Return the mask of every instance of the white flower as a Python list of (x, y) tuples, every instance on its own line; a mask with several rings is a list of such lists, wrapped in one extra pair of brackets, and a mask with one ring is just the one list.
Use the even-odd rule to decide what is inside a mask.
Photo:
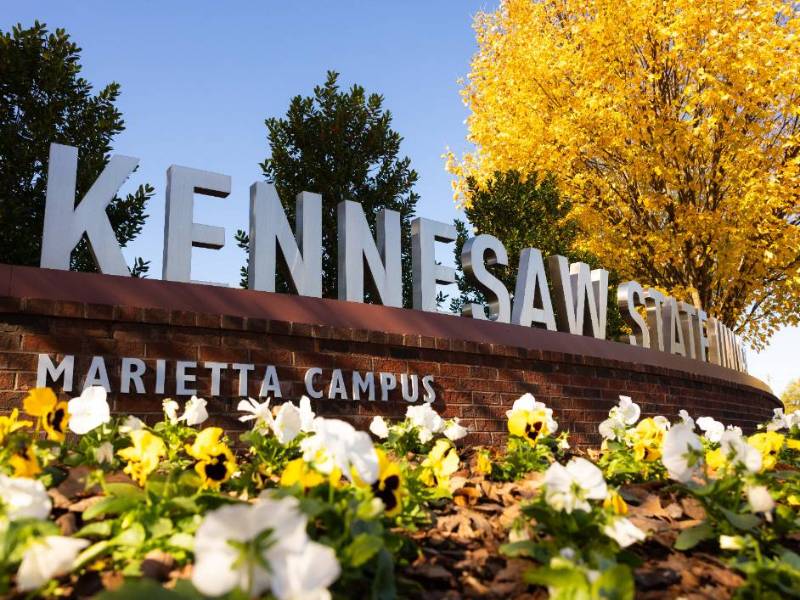
[(195, 564), (192, 574), (192, 583), (202, 593), (209, 596), (218, 596), (239, 588), (250, 596), (259, 596), (271, 589), (280, 600), (303, 598), (303, 595), (289, 595), (297, 591), (291, 587), (293, 574), (286, 571), (292, 567), (302, 569), (306, 561), (320, 560), (323, 577), (315, 578), (316, 597), (325, 597), (320, 592), (338, 576), (338, 562), (333, 570), (327, 562), (332, 558), (313, 549), (309, 551), (306, 547), (311, 543), (306, 532), (307, 518), (300, 512), (298, 499), (291, 497), (277, 499), (263, 495), (252, 504), (228, 505), (208, 513), (195, 534)]
[(598, 427), (599, 432), (604, 440), (620, 440), (624, 436), (626, 429), (625, 423), (618, 416), (610, 416), (610, 417), (601, 422)]
[(304, 395), (300, 398), (299, 408), (301, 423), (301, 431), (307, 433), (313, 431), (313, 424), (316, 416), (312, 409), (310, 399)]
[(685, 420), (673, 426), (665, 435), (662, 450), (662, 461), (671, 478), (684, 483), (690, 480), (698, 468), (703, 447), (699, 437), (693, 431), (693, 424)]
[(448, 421), (444, 428), (443, 432), (445, 436), (452, 441), (456, 441), (463, 438), (469, 433), (468, 429), (460, 424), (458, 417)]
[(383, 417), (379, 416), (375, 416), (371, 421), (369, 427), (370, 432), (380, 439), (385, 439), (389, 437), (389, 429), (387, 424)]
[(669, 430), (671, 425), (669, 421), (665, 416), (661, 415), (656, 415), (658, 416), (653, 417), (653, 421), (655, 422), (658, 427), (665, 431)]
[(787, 423), (783, 408), (775, 408), (773, 411), (773, 416), (771, 420), (767, 425), (767, 431), (777, 431), (787, 427)]
[(248, 397), (246, 400), (241, 400), (236, 407), (239, 412), (251, 413), (239, 417), (239, 422), (247, 422), (255, 419), (254, 427), (262, 431), (271, 428), (273, 418), (269, 408), (270, 400), (268, 397), (262, 404), (252, 398)]
[(689, 424), (690, 428), (693, 429), (695, 424), (694, 420), (688, 413), (684, 408), (679, 411), (679, 416), (683, 422)]
[(726, 550), (740, 550), (744, 549), (745, 545), (744, 540), (741, 536), (736, 536), (720, 535), (719, 540), (720, 548)]
[(741, 428), (741, 427), (738, 426), (728, 425), (726, 429), (728, 431), (734, 432), (735, 433), (739, 436), (743, 436), (743, 432)]
[(94, 452), (95, 456), (95, 460), (100, 464), (109, 463), (113, 462), (114, 456), (114, 452), (113, 445), (108, 441), (104, 441), (96, 448)]
[(444, 427), (444, 421), (441, 417), (427, 402), (423, 404), (414, 406), (409, 406), (406, 413), (406, 417), (418, 431), (419, 441), (424, 444), (431, 440), (434, 434), (441, 432)]
[(284, 402), (279, 408), (276, 416), (272, 424), (272, 428), (275, 435), (278, 440), (282, 445), (286, 445), (296, 438), (301, 430), (301, 416), (300, 411), (292, 402)]
[(371, 484), (377, 480), (379, 471), (378, 457), (368, 433), (355, 430), (352, 425), (341, 420), (318, 417), (314, 420), (313, 435), (302, 440), (300, 444), (305, 461), (313, 464), (317, 469), (326, 474), (330, 474), (337, 466), (344, 476), (351, 480), (353, 468), (364, 483)]
[(748, 503), (751, 509), (755, 513), (764, 513), (767, 520), (771, 522), (772, 518), (772, 512), (775, 507), (775, 503), (768, 489), (762, 485), (752, 486), (747, 488), (747, 493)]
[(189, 426), (199, 425), (208, 419), (208, 413), (206, 408), (207, 402), (205, 399), (199, 398), (193, 395), (186, 403), (184, 407), (184, 413), (178, 420), (183, 420)]
[(134, 416), (131, 415), (127, 416), (119, 427), (119, 433), (127, 434), (133, 431), (137, 431), (145, 428), (145, 423), (140, 419)]
[(169, 398), (162, 401), (162, 408), (166, 418), (172, 424), (178, 423), (178, 418), (177, 413), (180, 407), (178, 403), (174, 400)]
[(720, 444), (721, 451), (725, 457), (735, 464), (739, 464), (752, 473), (756, 473), (760, 471), (762, 466), (762, 456), (759, 450), (748, 443), (746, 439), (742, 436), (741, 431), (727, 430), (721, 435)]
[(719, 443), (725, 430), (725, 426), (720, 422), (711, 417), (701, 417), (697, 419), (696, 423), (700, 430), (704, 432), (706, 439), (710, 442), (715, 443)]
[(633, 425), (638, 421), (641, 413), (641, 410), (638, 404), (634, 403), (630, 397), (621, 395), (617, 406), (612, 409), (610, 414), (612, 413), (617, 416), (627, 425)]
[(90, 544), (88, 540), (59, 536), (47, 536), (38, 539), (25, 551), (17, 573), (17, 589), (22, 592), (32, 591), (38, 589), (51, 579), (69, 572), (79, 552)]
[(534, 412), (538, 410), (544, 410), (546, 418), (546, 426), (548, 431), (548, 435), (552, 435), (558, 430), (558, 424), (553, 417), (553, 411), (543, 403), (535, 400), (534, 395), (527, 393), (514, 401), (511, 409), (505, 413), (507, 418), (511, 418), (514, 413), (518, 411), (523, 411)]
[(617, 542), (621, 548), (625, 548), (636, 542), (640, 542), (644, 540), (646, 536), (644, 532), (637, 527), (629, 520), (623, 517), (618, 517), (603, 527), (603, 533)]
[(558, 463), (553, 463), (547, 470), (544, 477), (545, 493), (545, 500), (553, 509), (570, 513), (575, 509), (590, 511), (591, 507), (587, 500), (591, 499), (602, 500), (607, 496), (607, 486), (600, 469), (588, 460), (579, 457), (571, 459), (565, 467)]
[(326, 545), (310, 541), (304, 547), (301, 552), (283, 554), (275, 559), (272, 565), (274, 576), (272, 583), (272, 592), (278, 600), (329, 600), (331, 596), (327, 588), (339, 577), (340, 567), (334, 550)]
[(46, 519), (50, 513), (52, 504), (44, 486), (40, 481), (27, 478), (14, 478), (0, 474), (0, 502), (8, 519), (12, 521), (20, 519)]
[(110, 409), (107, 400), (107, 393), (104, 387), (98, 386), (91, 386), (83, 390), (79, 397), (71, 399), (68, 404), (68, 410), (70, 415), (69, 424), (69, 429), (76, 434), (82, 435), (111, 420)]

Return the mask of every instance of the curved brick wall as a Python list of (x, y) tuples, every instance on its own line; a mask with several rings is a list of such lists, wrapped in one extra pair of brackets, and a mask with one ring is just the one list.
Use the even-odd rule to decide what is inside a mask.
[[(324, 369), (318, 387), (328, 384), (332, 369), (342, 369), (349, 388), (351, 371), (432, 374), (437, 397), (434, 406), (446, 416), (459, 416), (473, 432), (468, 441), (485, 444), (502, 442), (505, 430), (505, 412), (516, 397), (527, 391), (554, 408), (561, 427), (571, 430), (577, 444), (597, 442), (596, 426), (623, 393), (632, 396), (646, 414), (676, 415), (682, 407), (697, 416), (706, 414), (748, 429), (769, 418), (779, 403), (766, 385), (749, 375), (663, 353), (584, 337), (408, 310), (206, 286), (0, 265), (0, 412), (18, 406), (27, 389), (35, 385), (38, 353), (48, 353), (55, 360), (66, 354), (75, 355), (76, 389), (80, 384), (93, 354), (105, 357), (111, 381), (114, 411), (159, 419), (162, 398), (175, 392), (171, 372), (167, 378), (165, 395), (154, 394), (156, 360), (237, 363), (253, 363), (261, 374), (267, 364), (276, 366), (284, 399), (295, 399), (304, 393), (303, 375), (310, 366)], [(398, 385), (387, 401), (317, 400), (314, 407), (320, 414), (343, 416), (364, 429), (372, 415), (402, 416), (407, 408)], [(222, 373), (220, 396), (209, 400), (212, 421), (229, 429), (237, 428), (238, 375), (230, 370)], [(146, 395), (119, 394), (120, 357), (142, 357), (149, 368), (144, 378)], [(198, 395), (209, 397), (211, 382), (209, 370), (196, 368)], [(261, 376), (250, 377), (248, 393), (257, 395)]]

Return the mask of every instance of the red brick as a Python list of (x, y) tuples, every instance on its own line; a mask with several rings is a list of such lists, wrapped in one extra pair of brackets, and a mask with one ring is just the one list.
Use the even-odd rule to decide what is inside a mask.
[(114, 320), (117, 321), (141, 322), (143, 317), (143, 309), (137, 307), (123, 306), (114, 306)]
[(47, 353), (56, 352), (61, 352), (71, 354), (75, 354), (80, 352), (84, 341), (79, 337), (31, 335), (23, 335), (22, 350), (33, 352)]
[(170, 320), (170, 311), (165, 309), (157, 308), (145, 308), (143, 311), (142, 321), (146, 323), (161, 324), (169, 324)]

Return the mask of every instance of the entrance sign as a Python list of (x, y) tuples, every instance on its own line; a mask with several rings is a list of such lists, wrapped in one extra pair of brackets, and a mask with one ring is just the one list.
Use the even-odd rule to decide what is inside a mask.
[[(462, 311), (463, 316), (606, 339), (608, 272), (580, 262), (570, 264), (564, 256), (542, 257), (540, 250), (529, 248), (522, 251), (513, 298), (506, 286), (486, 268), (494, 264), (508, 265), (508, 255), (502, 243), (492, 235), (481, 234), (465, 242), (460, 256), (466, 279), (483, 292), (489, 305), (467, 304)], [(135, 158), (114, 156), (76, 208), (74, 202), (77, 167), (77, 149), (51, 143), (41, 267), (68, 270), (70, 253), (85, 233), (100, 272), (118, 275), (129, 274), (104, 209), (139, 162)], [(296, 224), (293, 232), (273, 185), (258, 181), (250, 188), (250, 287), (255, 290), (274, 291), (279, 257), (288, 272), (290, 286), (297, 295), (322, 297), (322, 240), (321, 197), (305, 191), (296, 198)], [(630, 280), (619, 285), (616, 299), (630, 333), (623, 342), (747, 372), (745, 355), (738, 337), (726, 326), (701, 309)], [(400, 213), (384, 209), (377, 215), (374, 239), (360, 204), (346, 200), (337, 207), (338, 273), (338, 299), (363, 303), (366, 285), (381, 304), (397, 307), (403, 306)], [(193, 196), (197, 194), (226, 198), (232, 189), (230, 176), (173, 165), (167, 171), (163, 280), (191, 282), (191, 247), (219, 249), (225, 245), (225, 229), (193, 222)], [(451, 225), (417, 217), (412, 222), (412, 305), (419, 310), (436, 312), (436, 284), (453, 283), (455, 271), (435, 263), (435, 242), (453, 242), (456, 233)], [(380, 373), (381, 386), (390, 386), (395, 375)]]

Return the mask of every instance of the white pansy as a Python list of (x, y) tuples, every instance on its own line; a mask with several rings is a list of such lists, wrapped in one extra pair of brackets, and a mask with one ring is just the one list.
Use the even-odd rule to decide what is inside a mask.
[(639, 405), (632, 401), (631, 397), (621, 395), (617, 406), (613, 408), (611, 412), (617, 416), (627, 425), (634, 425), (639, 419), (641, 412)]
[(206, 408), (207, 404), (206, 400), (193, 395), (185, 404), (183, 413), (179, 419), (185, 421), (187, 426), (192, 426), (201, 424), (208, 419), (208, 413)]
[(771, 420), (766, 427), (768, 431), (778, 431), (787, 427), (786, 415), (784, 413), (784, 408), (774, 408), (773, 411), (773, 416)]
[(775, 507), (775, 503), (767, 487), (760, 485), (755, 486), (751, 486), (747, 488), (747, 497), (749, 506), (754, 513), (764, 513), (769, 522), (772, 518), (772, 512)]
[(289, 443), (295, 439), (301, 430), (301, 418), (299, 409), (292, 402), (285, 402), (279, 408), (272, 424), (272, 430), (279, 442), (284, 445)]
[(658, 427), (664, 431), (670, 430), (671, 425), (669, 421), (664, 415), (658, 415), (654, 417), (653, 416), (653, 420)]
[(662, 448), (662, 461), (668, 472), (670, 478), (684, 483), (689, 481), (700, 466), (700, 456), (703, 448), (701, 440), (693, 431), (693, 424), (685, 420), (673, 426), (665, 435)]
[(720, 448), (723, 455), (733, 463), (742, 465), (748, 472), (755, 473), (760, 472), (762, 465), (762, 454), (758, 449), (749, 444), (739, 431), (731, 430), (723, 432), (720, 441)]
[(17, 573), (17, 589), (22, 592), (27, 592), (36, 590), (55, 577), (65, 574), (70, 571), (79, 552), (90, 544), (88, 540), (59, 536), (46, 536), (37, 540), (26, 549)]
[(386, 422), (382, 416), (375, 416), (371, 421), (369, 427), (370, 432), (380, 439), (385, 439), (389, 437), (389, 430), (388, 426)]
[(740, 536), (720, 535), (719, 540), (720, 548), (726, 550), (740, 550), (744, 549), (745, 545), (745, 540)]
[(162, 401), (162, 409), (167, 420), (169, 422), (173, 424), (177, 423), (179, 419), (177, 414), (180, 407), (178, 403), (172, 399), (168, 398)]
[(710, 442), (715, 443), (719, 443), (725, 430), (725, 426), (720, 422), (711, 417), (699, 417), (696, 422), (698, 428), (704, 432), (704, 437)]
[(114, 461), (114, 448), (110, 441), (104, 441), (94, 449), (96, 463), (103, 464), (108, 464)]
[(694, 420), (688, 413), (684, 408), (679, 411), (679, 416), (683, 422), (689, 424), (690, 428), (693, 429), (695, 424)]
[(632, 523), (630, 520), (624, 517), (616, 517), (609, 523), (604, 526), (603, 531), (604, 534), (617, 542), (621, 548), (625, 548), (637, 542), (641, 542), (646, 538), (646, 534)]
[(254, 427), (259, 430), (264, 431), (271, 428), (273, 419), (270, 409), (270, 399), (268, 398), (262, 403), (249, 397), (240, 401), (236, 407), (239, 412), (249, 413), (239, 417), (239, 422), (244, 422), (255, 421)]
[(68, 409), (70, 416), (68, 428), (74, 433), (83, 435), (103, 424), (108, 423), (111, 419), (106, 390), (100, 386), (91, 386), (83, 390), (79, 397), (71, 399), (68, 403)]
[(307, 396), (303, 395), (300, 400), (299, 404), (299, 408), (301, 424), (301, 431), (307, 433), (312, 432), (314, 420), (316, 416), (311, 407), (311, 401)]
[(119, 427), (119, 432), (124, 434), (128, 434), (134, 431), (137, 431), (145, 428), (145, 423), (140, 419), (134, 416), (130, 415), (124, 419)]
[(743, 430), (738, 426), (728, 425), (726, 428), (727, 431), (731, 431), (733, 432), (739, 436), (743, 436)]
[(601, 470), (588, 460), (579, 457), (571, 459), (566, 467), (556, 462), (552, 464), (547, 470), (544, 477), (545, 493), (545, 500), (553, 509), (570, 513), (577, 509), (587, 511), (592, 510), (588, 500), (603, 500), (607, 494), (607, 487)]
[(407, 408), (406, 417), (416, 429), (417, 427), (419, 441), (424, 444), (431, 440), (434, 434), (441, 432), (445, 424), (443, 418), (427, 403), (419, 405), (411, 406)]
[(601, 422), (598, 427), (599, 432), (604, 440), (621, 440), (626, 431), (626, 425), (618, 416), (611, 416), (610, 417)]
[(0, 505), (8, 519), (12, 521), (20, 519), (46, 519), (50, 513), (52, 505), (51, 501), (42, 482), (34, 479), (10, 477), (0, 474)]
[(796, 427), (800, 427), (800, 411), (795, 410), (785, 416), (785, 421), (787, 429), (791, 429)]
[(341, 420), (318, 417), (314, 420), (313, 435), (302, 440), (300, 444), (304, 460), (312, 464), (323, 473), (330, 474), (334, 468), (338, 468), (347, 479), (352, 478), (353, 468), (363, 481), (371, 485), (377, 480), (379, 471), (377, 454), (368, 433), (356, 430), (352, 425)]
[(534, 412), (538, 410), (544, 410), (548, 435), (552, 435), (558, 430), (558, 423), (553, 417), (553, 411), (543, 403), (535, 400), (535, 397), (531, 393), (526, 393), (514, 402), (511, 409), (506, 411), (506, 415), (509, 420), (516, 411), (523, 411)]
[(446, 423), (443, 432), (444, 436), (452, 441), (456, 441), (465, 437), (469, 432), (467, 428), (461, 425), (458, 418), (454, 418)]
[(316, 542), (308, 541), (300, 552), (288, 552), (277, 557), (272, 564), (274, 574), (271, 587), (273, 595), (279, 600), (329, 600), (331, 596), (327, 588), (338, 579), (341, 571), (335, 552), (331, 547)]
[[(291, 497), (276, 499), (264, 494), (253, 503), (224, 506), (207, 514), (195, 534), (195, 564), (192, 574), (192, 583), (202, 593), (209, 596), (218, 596), (239, 588), (250, 596), (259, 596), (271, 589), (279, 600), (295, 599), (290, 595), (278, 594), (275, 585), (279, 581), (281, 590), (292, 591), (288, 584), (295, 575), (286, 571), (308, 560), (330, 560), (313, 549), (308, 551), (309, 540), (306, 531), (307, 520), (300, 510), (298, 499)], [(338, 562), (334, 577), (330, 577), (331, 565), (322, 565), (329, 577), (314, 589), (320, 592), (338, 576)], [(299, 561), (288, 558), (299, 554)], [(318, 593), (317, 598), (325, 597)]]

